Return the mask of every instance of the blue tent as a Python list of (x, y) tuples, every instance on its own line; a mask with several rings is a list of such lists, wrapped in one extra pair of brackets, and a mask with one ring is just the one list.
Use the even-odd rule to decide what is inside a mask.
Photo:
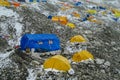
[(29, 0), (29, 2), (47, 2), (47, 0)]
[(40, 51), (41, 52), (46, 51), (44, 52), (59, 50), (60, 48), (60, 41), (58, 37), (54, 34), (26, 34), (22, 36), (20, 44), (21, 50), (26, 50), (28, 47), (31, 51), (32, 47), (33, 49), (34, 47), (35, 51)]
[(40, 0), (29, 0), (29, 2), (40, 2)]
[(52, 16), (50, 15), (49, 14), (48, 19), (52, 19)]
[(75, 6), (81, 6), (82, 3), (81, 2), (77, 2), (76, 4), (75, 2)]
[(17, 0), (20, 2), (25, 2), (25, 0)]

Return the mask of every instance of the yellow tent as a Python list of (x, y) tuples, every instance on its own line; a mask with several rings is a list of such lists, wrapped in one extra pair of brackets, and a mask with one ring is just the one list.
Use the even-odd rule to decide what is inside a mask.
[(120, 13), (116, 12), (114, 16), (118, 18), (119, 16), (120, 18)]
[(71, 8), (69, 7), (61, 7), (60, 10), (65, 11)]
[(76, 12), (72, 12), (72, 15), (75, 17), (79, 18), (80, 16), (81, 15)]
[(65, 72), (71, 69), (71, 67), (69, 61), (64, 57), (60, 55), (56, 55), (46, 60), (43, 65), (44, 69), (46, 69), (50, 68), (62, 71), (66, 71)]
[(59, 17), (57, 16), (53, 16), (52, 19), (52, 21), (58, 22), (59, 21)]
[(5, 6), (10, 7), (10, 3), (6, 0), (0, 0), (0, 6)]
[(86, 11), (90, 14), (96, 14), (98, 12), (95, 10), (88, 10)]
[(71, 28), (75, 28), (76, 27), (75, 24), (69, 22), (65, 25)]
[(77, 52), (73, 55), (72, 60), (75, 62), (79, 62), (83, 60), (92, 59), (94, 58), (92, 54), (86, 50), (82, 50), (81, 52)]
[(116, 9), (114, 9), (110, 10), (114, 13), (117, 13), (115, 12), (120, 13), (120, 10)]
[(73, 36), (70, 40), (70, 42), (74, 43), (75, 42), (86, 42), (85, 38), (84, 38), (80, 35), (75, 35), (77, 36)]

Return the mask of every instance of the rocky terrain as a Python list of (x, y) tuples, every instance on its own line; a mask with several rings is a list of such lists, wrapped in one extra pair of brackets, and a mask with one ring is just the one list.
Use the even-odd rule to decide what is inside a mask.
[[(52, 22), (50, 19), (49, 20), (41, 10), (47, 11), (50, 13), (58, 14), (57, 13), (59, 6), (47, 3), (48, 4), (35, 4), (38, 5), (37, 8), (30, 4), (29, 5), (25, 7), (11, 8), (6, 8), (7, 12), (8, 11), (10, 10), (11, 14), (10, 16), (0, 15), (0, 34), (9, 34), (10, 38), (0, 38), (0, 52), (1, 50), (0, 57), (0, 80), (120, 80), (120, 31), (120, 27), (119, 23), (115, 22), (113, 22), (107, 18), (107, 20), (103, 21), (106, 23), (102, 24), (89, 23), (89, 25), (83, 22), (83, 23), (78, 19), (73, 20), (69, 20), (76, 24), (76, 28), (72, 29), (57, 23)], [(92, 61), (88, 61), (77, 63), (71, 62), (72, 69), (74, 70), (74, 74), (70, 74), (67, 72), (51, 72), (53, 71), (48, 72), (44, 70), (42, 66), (44, 62), (44, 60), (53, 55), (42, 55), (38, 58), (34, 57), (33, 56), (29, 54), (25, 54), (22, 52), (13, 48), (14, 45), (18, 44), (19, 38), (26, 33), (53, 33), (57, 35), (60, 39), (61, 43), (61, 47), (62, 49), (60, 54), (62, 55), (71, 61), (72, 55), (69, 51), (66, 50), (66, 47), (70, 46), (68, 42), (72, 36), (79, 34), (85, 37), (87, 41), (86, 46), (87, 44), (87, 50), (91, 52), (93, 55), (95, 59)], [(20, 25), (16, 28), (16, 23)], [(16, 29), (21, 26), (22, 27), (18, 30)], [(74, 45), (73, 50), (75, 47)], [(66, 53), (67, 51), (67, 54), (63, 54)]]

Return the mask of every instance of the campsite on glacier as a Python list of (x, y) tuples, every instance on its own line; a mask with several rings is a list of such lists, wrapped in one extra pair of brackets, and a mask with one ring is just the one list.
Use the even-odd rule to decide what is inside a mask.
[(120, 80), (120, 11), (119, 0), (113, 0), (115, 1), (109, 0), (69, 0), (31, 0), (0, 0), (0, 80)]

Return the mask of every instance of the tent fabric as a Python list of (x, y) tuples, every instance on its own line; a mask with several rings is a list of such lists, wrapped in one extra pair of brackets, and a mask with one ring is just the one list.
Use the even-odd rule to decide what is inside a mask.
[(89, 52), (86, 50), (81, 50), (83, 51), (79, 52), (74, 53), (74, 54), (72, 58), (73, 61), (75, 62), (79, 62), (83, 60), (92, 59), (94, 59), (93, 55)]
[(52, 21), (58, 22), (59, 21), (59, 17), (57, 16), (53, 16), (52, 19)]
[(73, 36), (70, 40), (71, 43), (80, 42), (86, 42), (85, 38), (84, 38), (80, 35), (75, 35), (77, 36)]
[(75, 6), (81, 6), (82, 3), (81, 2), (77, 2), (76, 1)]
[(52, 16), (50, 15), (49, 14), (48, 19), (52, 19)]
[(29, 2), (40, 2), (40, 0), (29, 0)]
[(27, 34), (23, 35), (23, 37), (21, 38), (21, 42), (20, 47), (21, 45), (21, 50), (26, 50), (26, 48), (28, 48), (32, 49), (33, 48), (37, 51), (38, 50), (43, 51), (41, 50), (49, 51), (53, 51), (61, 49), (60, 48), (60, 41), (58, 37), (54, 34)]
[(60, 55), (56, 55), (46, 60), (45, 61), (43, 65), (44, 69), (49, 69), (50, 68), (55, 69), (60, 71), (64, 71), (65, 72), (71, 69), (71, 67), (69, 61), (64, 57)]
[(72, 15), (75, 17), (79, 18), (80, 16), (81, 15), (76, 12), (72, 12)]
[(66, 25), (68, 21), (67, 18), (68, 17), (62, 16), (59, 17), (60, 24)]
[(25, 2), (25, 0), (18, 0), (18, 2)]
[(0, 0), (0, 6), (5, 6), (10, 7), (10, 3), (8, 1)]
[(20, 5), (20, 3), (16, 2), (14, 2), (10, 3), (16, 7), (19, 7)]
[(120, 17), (120, 13), (116, 12), (114, 16), (118, 18)]
[(71, 28), (75, 28), (76, 27), (75, 24), (68, 22), (66, 25)]
[(86, 11), (90, 14), (96, 14), (98, 12), (95, 10), (88, 10)]
[(60, 10), (65, 11), (71, 8), (69, 7), (61, 7)]
[(62, 16), (53, 16), (52, 19), (52, 21), (57, 22), (59, 22), (61, 24), (66, 25), (68, 21), (67, 18), (68, 17)]

